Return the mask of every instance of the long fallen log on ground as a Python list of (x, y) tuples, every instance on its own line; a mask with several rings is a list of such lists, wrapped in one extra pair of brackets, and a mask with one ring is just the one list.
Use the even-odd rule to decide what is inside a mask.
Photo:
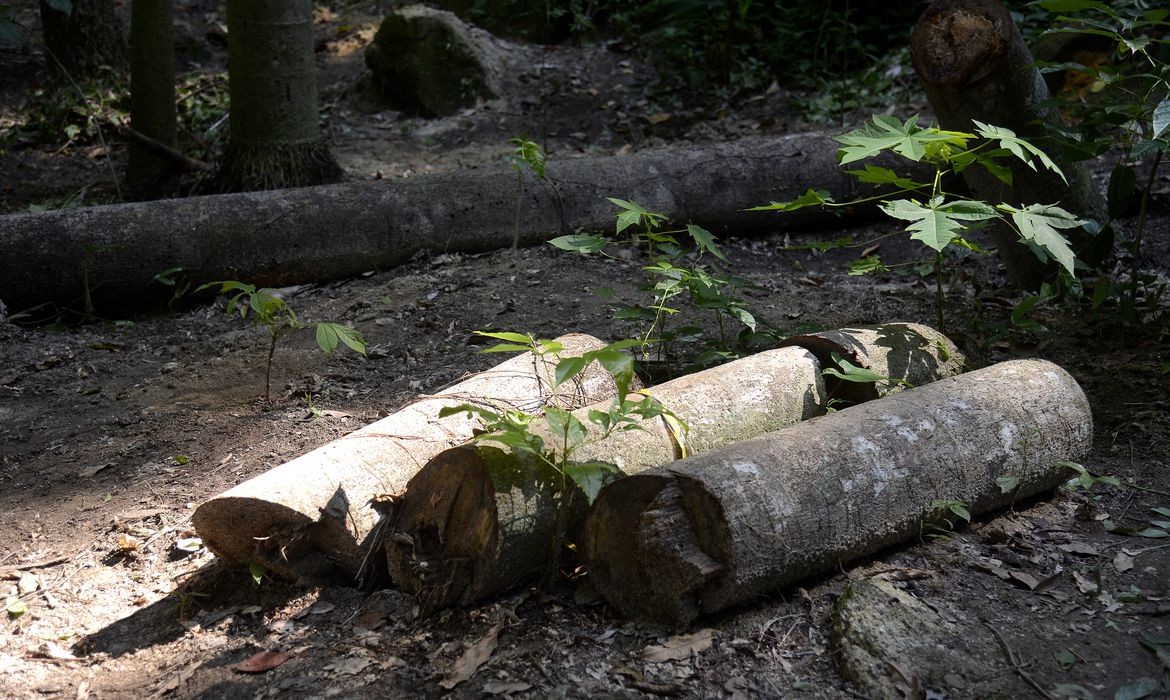
[[(439, 418), (440, 409), (465, 403), (532, 411), (553, 398), (555, 362), (526, 352), (428, 397), (424, 397), (393, 414), (245, 482), (199, 506), (193, 515), (193, 523), (205, 546), (231, 566), (259, 565), (279, 577), (292, 580), (338, 571), (351, 577), (356, 576), (364, 557), (363, 545), (379, 518), (368, 502), (399, 495), (410, 477), (435, 454), (469, 440), (482, 424), (462, 414)], [(568, 410), (612, 397), (617, 392), (611, 377), (594, 363), (574, 384), (559, 387), (554, 401)], [(555, 339), (564, 346), (561, 357), (575, 356), (606, 345), (589, 335), (571, 334)]]
[[(154, 283), (155, 276), (174, 267), (183, 268), (176, 276), (196, 286), (209, 281), (236, 279), (271, 287), (339, 278), (400, 264), (420, 251), (477, 252), (511, 246), (515, 235), (521, 244), (533, 245), (579, 229), (596, 232), (613, 231), (614, 207), (605, 197), (622, 197), (669, 214), (677, 223), (694, 222), (719, 235), (830, 225), (834, 215), (812, 208), (779, 217), (743, 209), (799, 196), (808, 188), (829, 189), (840, 199), (856, 191), (857, 184), (836, 165), (837, 146), (826, 133), (806, 133), (776, 138), (644, 151), (621, 157), (549, 159), (543, 179), (527, 173), (520, 178), (511, 169), (493, 168), (410, 178), (0, 216), (0, 297), (14, 313), (47, 301), (79, 305), (87, 296), (97, 308), (138, 306), (151, 296), (168, 298), (175, 288)], [(869, 211), (859, 207), (851, 216), (869, 216)]]
[[(455, 604), (466, 604), (533, 579), (544, 570), (557, 526), (560, 480), (552, 468), (530, 455), (506, 451), (496, 444), (483, 442), (451, 449), (436, 455), (410, 482), (383, 537), (391, 578), (397, 586), (416, 595), (424, 612)], [(825, 412), (828, 396), (818, 360), (801, 346), (810, 345), (826, 355), (836, 352), (880, 373), (915, 384), (926, 383), (962, 371), (962, 356), (947, 338), (931, 328), (915, 324), (898, 323), (795, 337), (787, 347), (761, 353), (653, 387), (648, 392), (690, 426), (685, 441), (686, 453), (697, 454), (756, 436)], [(677, 438), (661, 418), (641, 421), (641, 430), (614, 432), (605, 439), (586, 444), (571, 455), (574, 462), (613, 464), (621, 474), (636, 474), (684, 457)], [(584, 519), (584, 495), (578, 491), (572, 496), (577, 507), (567, 525), (576, 530)], [(605, 405), (580, 408), (575, 414), (587, 426), (590, 410), (606, 410)], [(851, 395), (853, 401), (876, 395), (872, 385)], [(535, 428), (547, 444), (556, 444), (547, 429)]]
[(602, 491), (587, 522), (585, 543), (591, 578), (599, 592), (625, 615), (683, 627), (699, 616), (751, 600), (918, 534), (952, 502), (963, 502), (972, 513), (982, 513), (1057, 486), (1067, 475), (1059, 461), (1081, 459), (1092, 446), (1092, 420), (1087, 400), (1074, 379), (1059, 367), (1043, 360), (1016, 360), (943, 380), (791, 426), (762, 437), (709, 452), (608, 485)]

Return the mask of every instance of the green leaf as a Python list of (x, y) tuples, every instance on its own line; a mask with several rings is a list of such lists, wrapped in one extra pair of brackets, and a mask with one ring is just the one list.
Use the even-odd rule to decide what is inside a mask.
[(53, 9), (67, 15), (71, 15), (73, 8), (73, 4), (71, 0), (46, 0), (46, 3)]
[(1152, 696), (1159, 691), (1160, 687), (1159, 682), (1153, 678), (1147, 677), (1143, 677), (1128, 683), (1118, 688), (1114, 695), (1113, 700), (1141, 700)]
[(585, 254), (596, 252), (601, 250), (605, 247), (607, 240), (603, 237), (598, 235), (582, 234), (574, 234), (557, 237), (549, 241), (552, 246), (565, 250)]
[(862, 170), (847, 170), (846, 173), (855, 176), (861, 183), (880, 184), (889, 184), (902, 189), (916, 189), (930, 187), (930, 183), (922, 183), (900, 176), (891, 169), (867, 163)]
[(577, 375), (589, 364), (590, 360), (585, 357), (568, 357), (559, 361), (556, 367), (555, 374), (556, 386), (560, 385)]
[(1094, 696), (1092, 692), (1078, 684), (1070, 683), (1059, 683), (1054, 685), (1053, 690), (1056, 697), (1062, 700), (1094, 700)]
[(473, 331), (474, 335), (505, 341), (510, 343), (523, 344), (526, 349), (531, 349), (533, 340), (529, 335), (512, 332), (498, 332), (478, 331)]
[(256, 585), (260, 585), (264, 577), (265, 571), (263, 567), (259, 562), (251, 561), (248, 565), (249, 571), (252, 579)]
[(756, 320), (752, 314), (746, 309), (740, 306), (733, 305), (727, 309), (727, 313), (738, 320), (744, 326), (754, 333), (757, 327)]
[(719, 259), (725, 262), (729, 262), (716, 243), (714, 235), (705, 229), (696, 225), (688, 224), (686, 229), (698, 247), (701, 252), (709, 252)]
[(22, 27), (7, 17), (4, 11), (6, 8), (0, 7), (0, 43), (9, 44), (19, 44), (22, 34)]
[(1154, 507), (1150, 510), (1155, 513), (1166, 517), (1170, 517), (1170, 508), (1160, 507)]
[(1059, 175), (1067, 184), (1067, 180), (1061, 170), (1051, 158), (1039, 148), (1019, 137), (1011, 129), (986, 124), (977, 120), (972, 120), (976, 127), (975, 132), (981, 136), (990, 140), (998, 140), (1001, 147), (1009, 151), (1033, 170), (1037, 170), (1034, 160), (1039, 160), (1047, 169)]
[(1170, 533), (1165, 529), (1152, 527), (1148, 527), (1140, 530), (1135, 530), (1132, 534), (1139, 537), (1155, 539), (1170, 537)]
[(618, 471), (614, 465), (597, 462), (588, 462), (586, 463), (571, 463), (566, 465), (565, 472), (584, 493), (589, 505), (593, 504), (599, 492), (606, 482), (606, 477)]
[(948, 509), (957, 516), (968, 522), (971, 522), (971, 515), (965, 504), (956, 501), (952, 501), (947, 504)]
[(23, 600), (15, 596), (9, 596), (6, 600), (6, 611), (11, 618), (17, 618), (28, 612), (28, 606)]
[(1087, 9), (1093, 9), (1107, 13), (1112, 14), (1111, 8), (1107, 4), (1093, 0), (1041, 0), (1033, 4), (1038, 5), (1049, 12), (1060, 13), (1076, 13), (1081, 12)]
[(1032, 244), (1054, 259), (1071, 275), (1075, 275), (1075, 256), (1066, 239), (1057, 229), (1068, 229), (1080, 227), (1086, 223), (1067, 211), (1055, 205), (1034, 204), (1018, 209), (1006, 204), (1000, 204), (998, 209), (1009, 213), (1024, 240)]
[(883, 151), (890, 150), (916, 162), (922, 160), (927, 153), (927, 147), (943, 145), (964, 148), (972, 135), (959, 132), (941, 130), (933, 127), (924, 129), (917, 127), (917, 114), (901, 123), (893, 116), (875, 115), (867, 125), (862, 128), (834, 138), (834, 140), (845, 145), (838, 153), (839, 164), (843, 165), (874, 156)]
[(1111, 173), (1107, 189), (1107, 199), (1108, 215), (1115, 219), (1123, 216), (1136, 189), (1136, 171), (1127, 164), (1121, 163), (1114, 167)]
[(831, 194), (825, 190), (815, 190), (810, 188), (802, 195), (796, 199), (786, 202), (773, 202), (768, 205), (748, 209), (748, 211), (773, 211), (788, 212), (811, 206), (821, 206), (833, 202)]
[(996, 478), (995, 482), (1000, 489), (1001, 493), (1009, 493), (1016, 490), (1020, 482), (1020, 477), (1009, 475), (1004, 475)]
[(877, 255), (871, 255), (862, 258), (850, 261), (847, 266), (848, 274), (854, 276), (858, 276), (873, 273), (889, 271)]
[(654, 228), (658, 221), (664, 219), (665, 215), (649, 211), (637, 203), (611, 197), (606, 199), (621, 209), (617, 215), (616, 232), (620, 234), (624, 229), (630, 226), (635, 226), (644, 221), (647, 229)]
[(181, 455), (176, 455), (172, 458), (177, 465), (182, 466), (189, 464), (190, 460), (188, 456), (180, 454)]
[(558, 445), (565, 444), (571, 449), (582, 442), (587, 432), (584, 424), (570, 412), (548, 404), (544, 409), (546, 422), (553, 436), (557, 438)]
[(941, 251), (962, 231), (968, 229), (959, 221), (980, 221), (992, 218), (996, 215), (994, 209), (980, 202), (960, 200), (943, 204), (939, 198), (934, 198), (925, 207), (913, 200), (895, 200), (882, 205), (883, 211), (891, 217), (912, 222), (906, 229), (912, 231), (911, 238), (921, 241), (934, 250)]
[(340, 324), (321, 322), (316, 325), (316, 342), (323, 351), (330, 355), (336, 348), (339, 341), (360, 354), (365, 354), (365, 344), (364, 339), (360, 332), (347, 326)]
[(890, 378), (867, 368), (859, 367), (844, 359), (839, 354), (834, 352), (830, 354), (832, 360), (840, 369), (830, 367), (822, 370), (822, 374), (833, 376), (845, 381), (857, 383), (869, 383), (881, 381), (888, 381)]
[(597, 360), (607, 372), (612, 375), (618, 390), (617, 394), (620, 398), (627, 393), (634, 374), (634, 359), (630, 354), (616, 350), (604, 349), (596, 353)]
[(1170, 126), (1170, 97), (1165, 97), (1154, 109), (1152, 117), (1152, 129), (1153, 139), (1161, 138)]
[(1077, 662), (1077, 657), (1069, 649), (1065, 648), (1054, 652), (1054, 658), (1061, 669), (1066, 671), (1069, 670), (1075, 666)]

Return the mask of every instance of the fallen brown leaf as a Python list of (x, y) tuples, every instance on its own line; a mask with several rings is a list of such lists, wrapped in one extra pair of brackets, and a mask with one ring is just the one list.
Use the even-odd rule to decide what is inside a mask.
[(651, 645), (644, 648), (641, 655), (644, 660), (657, 663), (666, 661), (686, 659), (705, 651), (712, 646), (715, 634), (715, 629), (707, 628), (691, 634), (677, 635), (668, 639), (661, 645)]
[(252, 655), (243, 661), (233, 666), (232, 669), (240, 673), (262, 673), (282, 665), (293, 656), (285, 652), (271, 651), (263, 651)]
[(446, 690), (450, 690), (473, 676), (482, 664), (489, 659), (497, 647), (499, 634), (502, 629), (502, 623), (497, 623), (478, 641), (466, 650), (455, 663), (448, 675), (440, 682), (440, 686)]

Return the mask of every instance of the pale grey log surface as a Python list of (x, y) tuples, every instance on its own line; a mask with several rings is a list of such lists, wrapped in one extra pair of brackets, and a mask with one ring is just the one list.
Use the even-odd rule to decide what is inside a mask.
[[(1088, 402), (1074, 379), (1060, 367), (1042, 360), (1017, 360), (946, 379), (794, 425), (762, 437), (700, 455), (611, 484), (603, 490), (587, 524), (586, 541), (591, 575), (598, 590), (626, 615), (684, 626), (697, 616), (751, 600), (913, 536), (938, 509), (936, 498), (963, 501), (976, 515), (1057, 486), (1069, 473), (1057, 462), (1084, 458), (1092, 444), (1092, 420)], [(1002, 475), (1019, 478), (1019, 488), (1004, 494), (995, 480)], [(679, 522), (679, 511), (690, 527), (664, 530), (652, 526), (657, 519)]]

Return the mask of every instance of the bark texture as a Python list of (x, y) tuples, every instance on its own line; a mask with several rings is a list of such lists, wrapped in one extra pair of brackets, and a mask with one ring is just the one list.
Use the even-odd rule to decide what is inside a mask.
[[(169, 0), (134, 0), (131, 6), (131, 127), (138, 133), (172, 150), (176, 149), (177, 141), (173, 15), (173, 2)], [(161, 191), (167, 177), (173, 170), (173, 161), (163, 156), (140, 140), (130, 139), (127, 185), (130, 189), (143, 194)]]
[[(487, 445), (469, 445), (446, 451), (433, 458), (409, 483), (384, 540), (392, 581), (402, 589), (414, 593), (426, 613), (448, 605), (467, 604), (536, 578), (548, 563), (549, 545), (558, 531), (557, 516), (561, 481), (558, 473), (540, 460)], [(961, 357), (950, 341), (933, 329), (912, 324), (892, 324), (873, 328), (849, 329), (791, 339), (786, 347), (754, 355), (652, 387), (648, 392), (690, 427), (682, 443), (660, 418), (641, 422), (641, 430), (615, 432), (603, 440), (582, 445), (571, 457), (575, 463), (599, 462), (616, 466), (616, 476), (637, 474), (687, 456), (753, 438), (825, 412), (827, 394), (818, 360), (804, 348), (809, 345), (869, 361), (875, 370), (924, 383), (962, 371)], [(584, 494), (573, 488), (575, 506), (565, 524), (572, 536), (584, 520)], [(587, 426), (589, 410), (607, 410), (608, 404), (579, 409), (576, 416)], [(855, 401), (878, 396), (872, 386), (856, 392)], [(537, 428), (546, 445), (557, 444), (548, 429)], [(938, 347), (949, 347), (949, 361), (939, 361)]]
[[(524, 353), (429, 397), (423, 397), (391, 415), (243, 483), (201, 505), (193, 515), (194, 526), (208, 548), (232, 567), (256, 563), (283, 579), (313, 578), (335, 571), (352, 578), (359, 573), (367, 542), (380, 516), (370, 505), (377, 498), (384, 516), (393, 511), (393, 501), (418, 469), (437, 453), (470, 439), (480, 423), (461, 414), (439, 419), (440, 409), (466, 402), (533, 410), (552, 398), (554, 363)], [(570, 390), (559, 389), (557, 402), (565, 408), (573, 408), (607, 398), (617, 391), (609, 375), (593, 366)], [(557, 339), (565, 345), (564, 357), (603, 347), (604, 343), (588, 335), (571, 334)]]
[(79, 82), (100, 77), (104, 70), (112, 70), (116, 76), (125, 69), (127, 49), (123, 26), (116, 13), (114, 0), (73, 0), (71, 12), (65, 13), (53, 8), (44, 0), (38, 0), (45, 46), (52, 56), (48, 59), (50, 72), (60, 75), (63, 70), (72, 80)]
[(338, 181), (343, 173), (329, 152), (320, 132), (312, 18), (313, 0), (228, 0), (227, 7), (229, 48), (230, 137), (217, 178), (222, 191), (245, 191), (307, 186)]
[[(928, 7), (914, 27), (910, 42), (913, 64), (942, 128), (971, 132), (974, 120), (1007, 128), (1044, 147), (1044, 124), (1060, 117), (1043, 103), (1049, 98), (1048, 88), (1008, 10), (997, 0), (938, 0)], [(979, 166), (964, 169), (962, 177), (977, 197), (995, 204), (1002, 202), (1013, 204), (1056, 203), (1079, 216), (1105, 222), (1103, 200), (1083, 163), (1065, 163), (1049, 150), (1049, 154), (1061, 165), (1069, 184), (1047, 169), (1032, 170), (1019, 161), (1011, 161), (1013, 184), (1009, 186)], [(1046, 267), (1009, 227), (996, 224), (990, 231), (1012, 283), (1027, 288), (1036, 288), (1054, 268)], [(1091, 249), (1091, 237), (1084, 232), (1070, 232), (1074, 250), (1082, 257)]]
[[(1067, 475), (1059, 461), (1081, 459), (1092, 446), (1092, 419), (1086, 398), (1074, 379), (1058, 366), (1041, 360), (1020, 360), (1000, 364), (869, 402), (616, 482), (603, 489), (588, 520), (585, 541), (591, 577), (599, 593), (628, 616), (685, 627), (699, 615), (718, 611), (829, 571), (921, 532), (941, 512), (936, 500), (960, 500), (976, 515), (1057, 486)], [(1018, 487), (1004, 494), (995, 480), (1002, 475), (1018, 478)]]
[[(46, 301), (74, 305), (89, 287), (98, 310), (125, 309), (171, 295), (173, 289), (151, 282), (158, 272), (180, 266), (193, 286), (215, 280), (238, 279), (269, 287), (333, 279), (400, 264), (421, 251), (477, 252), (510, 246), (516, 229), (517, 197), (521, 205), (519, 242), (530, 246), (576, 230), (613, 231), (614, 207), (604, 197), (623, 196), (670, 215), (677, 223), (694, 222), (719, 235), (772, 231), (781, 228), (839, 225), (843, 220), (823, 211), (805, 210), (783, 215), (742, 211), (749, 207), (797, 197), (810, 187), (850, 194), (855, 183), (838, 168), (834, 158), (837, 146), (826, 133), (812, 133), (710, 146), (650, 150), (623, 157), (586, 158), (549, 162), (544, 180), (526, 173), (519, 188), (516, 173), (507, 168), (290, 190), (204, 197), (0, 216), (0, 260), (6, 261), (0, 280), (0, 296), (14, 313)], [(871, 216), (874, 210), (857, 210), (850, 217)]]

